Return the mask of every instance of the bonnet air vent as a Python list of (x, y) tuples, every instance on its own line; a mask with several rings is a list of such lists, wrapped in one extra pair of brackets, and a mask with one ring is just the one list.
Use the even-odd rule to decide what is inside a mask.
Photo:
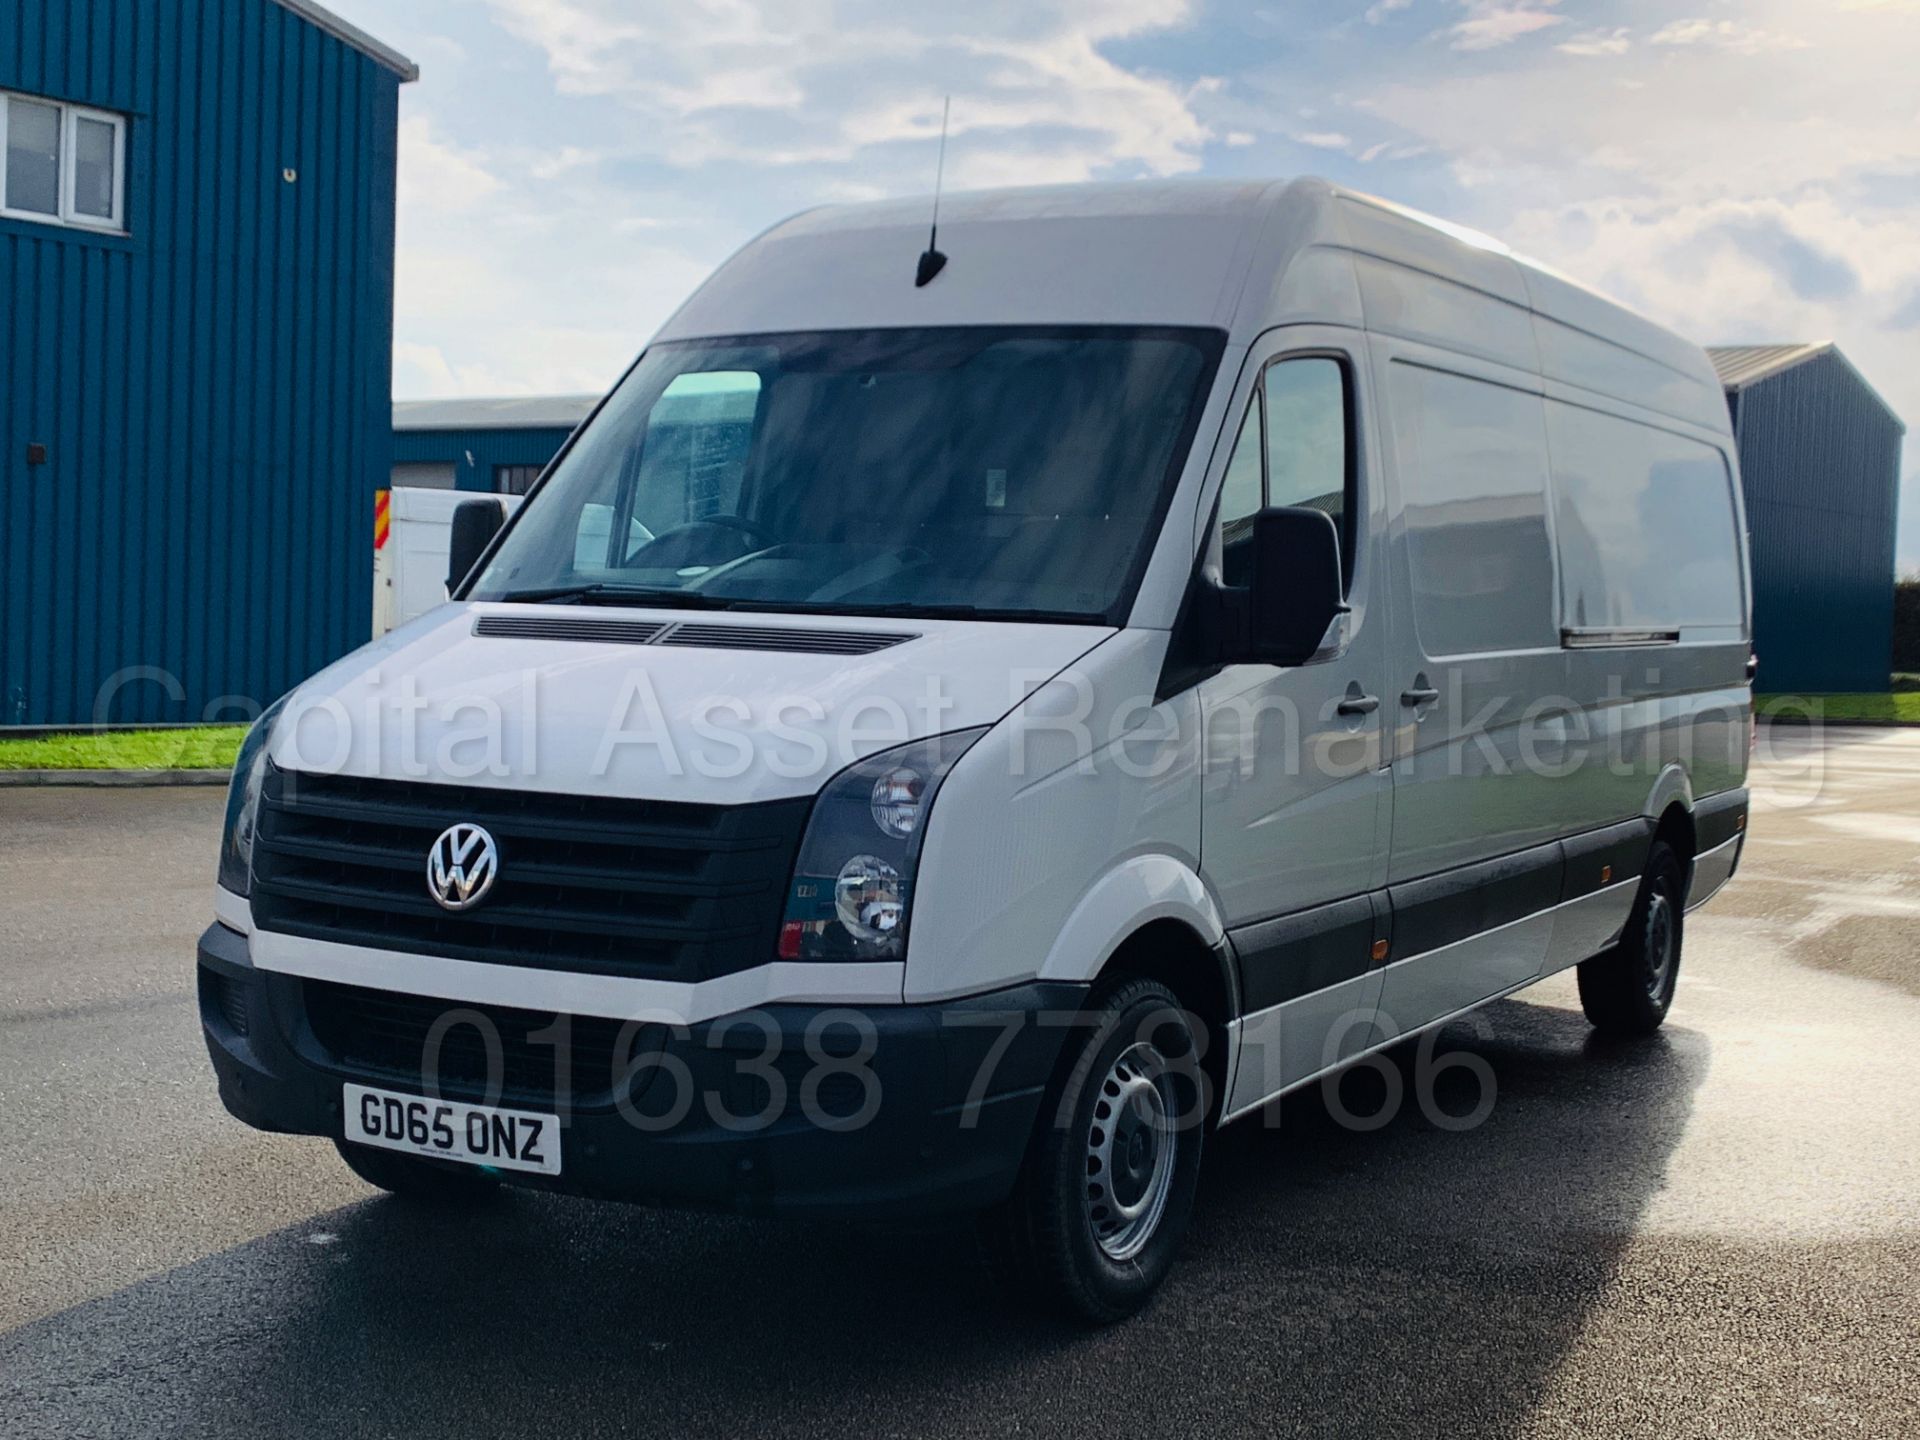
[(564, 615), (487, 614), (476, 619), (472, 632), (479, 637), (540, 639), (610, 644), (652, 645), (854, 656), (867, 655), (919, 637), (913, 633), (782, 628), (700, 623), (687, 624)]
[(478, 617), (473, 632), (476, 636), (500, 638), (521, 638), (640, 645), (652, 643), (666, 627), (665, 623), (562, 615), (545, 616), (493, 614)]
[(834, 630), (792, 629), (697, 623), (676, 625), (656, 643), (667, 646), (790, 652), (850, 656), (867, 655), (919, 637), (914, 634)]

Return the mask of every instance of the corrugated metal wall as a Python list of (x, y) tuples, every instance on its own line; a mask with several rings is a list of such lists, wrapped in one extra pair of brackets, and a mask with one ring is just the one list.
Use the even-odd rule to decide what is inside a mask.
[[(0, 724), (201, 720), (232, 696), (264, 703), (364, 640), (371, 627), (372, 507), (389, 469), (397, 75), (268, 0), (6, 0), (0, 7), (0, 86), (129, 113), (126, 239), (104, 237), (0, 219), (0, 226), (0, 525)], [(49, 464), (28, 467), (27, 445), (45, 443)]]
[(518, 430), (494, 428), (475, 430), (403, 430), (394, 432), (394, 464), (443, 462), (456, 465), (456, 487), (462, 490), (492, 491), (495, 465), (545, 465), (556, 455), (571, 433), (567, 428)]
[(1754, 647), (1760, 662), (1757, 687), (1765, 692), (1885, 691), (1889, 683), (1896, 524), (1902, 435), (1899, 422), (1844, 361), (1829, 352), (1737, 392), (1733, 410), (1745, 491), (1754, 577)]

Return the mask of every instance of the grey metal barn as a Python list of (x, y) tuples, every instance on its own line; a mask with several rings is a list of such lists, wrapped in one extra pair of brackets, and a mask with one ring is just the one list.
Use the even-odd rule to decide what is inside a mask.
[(1728, 395), (1742, 469), (1754, 577), (1754, 648), (1760, 664), (1755, 688), (1770, 693), (1882, 692), (1888, 688), (1891, 665), (1892, 608), (1900, 461), (1904, 424), (1859, 372), (1831, 342), (1708, 348)]

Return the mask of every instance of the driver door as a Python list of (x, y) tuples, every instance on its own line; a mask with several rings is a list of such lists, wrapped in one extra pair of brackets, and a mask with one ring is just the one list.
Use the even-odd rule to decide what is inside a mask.
[(1382, 980), (1373, 951), (1386, 934), (1387, 911), (1373, 893), (1385, 884), (1391, 798), (1381, 707), (1388, 656), (1383, 494), (1366, 423), (1368, 378), (1360, 334), (1332, 327), (1286, 327), (1253, 349), (1235, 402), (1240, 427), (1225, 471), (1211, 538), (1225, 584), (1243, 584), (1250, 517), (1263, 506), (1309, 506), (1329, 512), (1340, 529), (1349, 613), (1336, 620), (1319, 655), (1301, 666), (1230, 665), (1201, 684), (1199, 698), (1204, 728), (1203, 859), (1242, 965), (1242, 1052), (1229, 1105), (1243, 1109), (1363, 1048)]

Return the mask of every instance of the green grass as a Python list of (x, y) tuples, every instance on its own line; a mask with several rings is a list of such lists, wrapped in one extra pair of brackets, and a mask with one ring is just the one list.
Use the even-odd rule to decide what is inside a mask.
[(33, 739), (0, 739), (0, 770), (124, 769), (129, 770), (230, 769), (248, 728), (243, 725), (223, 725), (170, 730), (108, 732), (58, 735)]
[(1920, 691), (1899, 691), (1892, 693), (1879, 693), (1800, 695), (1759, 695), (1754, 698), (1760, 718), (1767, 719), (1776, 709), (1790, 721), (1804, 720), (1810, 715), (1827, 724), (1866, 720), (1920, 724)]

